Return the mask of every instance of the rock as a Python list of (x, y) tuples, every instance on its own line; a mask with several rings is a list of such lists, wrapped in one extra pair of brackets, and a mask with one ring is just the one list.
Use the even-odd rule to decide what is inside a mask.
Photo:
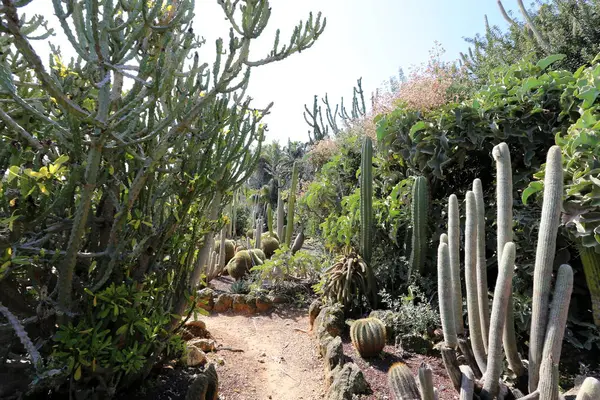
[(332, 338), (328, 342), (325, 349), (324, 354), (324, 360), (326, 377), (327, 385), (331, 385), (333, 381), (333, 377), (332, 372), (336, 367), (344, 363), (344, 358), (342, 342), (340, 337), (336, 337), (334, 338), (330, 336)]
[(429, 353), (433, 348), (433, 343), (422, 336), (414, 334), (404, 335), (401, 337), (396, 337), (396, 345), (402, 348), (403, 351), (411, 353), (415, 353), (425, 355)]
[(257, 311), (257, 296), (255, 295), (254, 295), (249, 294), (245, 295), (245, 301), (249, 308), (250, 312), (250, 314), (255, 314)]
[[(232, 296), (233, 298), (233, 302), (232, 307), (234, 312), (238, 313), (247, 314), (251, 314), (252, 312), (252, 308), (246, 301), (246, 297), (240, 294), (236, 294)], [(256, 307), (255, 305), (254, 308)]]
[(258, 312), (265, 312), (270, 311), (273, 307), (273, 302), (266, 296), (258, 296), (256, 299), (256, 308)]
[(195, 338), (211, 338), (210, 334), (206, 328), (205, 322), (201, 320), (191, 321), (187, 322), (184, 326), (184, 331), (182, 336), (185, 340), (189, 340)]
[(321, 309), (321, 311), (318, 315), (315, 321), (316, 325), (317, 333), (317, 337), (321, 337), (325, 332), (329, 334), (334, 337), (340, 336), (343, 331), (344, 327), (344, 313), (340, 307), (333, 306), (329, 306)]
[(395, 316), (393, 311), (389, 310), (373, 310), (369, 315), (369, 317), (379, 319), (385, 325), (387, 342), (393, 344), (395, 335)]
[(308, 313), (309, 315), (310, 329), (312, 330), (314, 327), (314, 323), (316, 318), (319, 314), (323, 306), (321, 300), (317, 299), (310, 304)]
[(214, 352), (216, 349), (216, 343), (214, 340), (210, 339), (194, 339), (190, 341), (189, 340), (188, 344), (196, 347), (204, 352)]
[(205, 288), (197, 292), (197, 306), (207, 311), (211, 311), (214, 306), (214, 291), (209, 288)]
[(218, 376), (214, 364), (211, 363), (199, 374), (189, 388), (186, 394), (186, 400), (218, 400)]
[(213, 310), (215, 312), (224, 312), (232, 308), (233, 300), (232, 295), (225, 293), (221, 293), (216, 299), (214, 303)]
[(341, 366), (337, 366), (332, 373), (333, 377), (333, 380), (331, 385), (327, 391), (326, 398), (328, 400), (352, 400), (354, 396), (352, 395), (365, 394), (369, 394), (371, 391), (369, 386), (365, 379), (363, 374), (359, 367), (354, 363), (346, 363)]
[[(206, 354), (196, 346), (188, 343), (185, 353), (182, 359), (182, 361), (186, 366), (191, 367), (195, 367), (200, 365), (204, 365), (207, 361)], [(206, 339), (201, 339), (204, 340)]]

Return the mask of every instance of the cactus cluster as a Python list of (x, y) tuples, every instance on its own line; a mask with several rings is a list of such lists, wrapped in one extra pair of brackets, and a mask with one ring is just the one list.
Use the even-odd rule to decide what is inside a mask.
[(350, 328), (350, 336), (352, 343), (360, 355), (364, 358), (373, 357), (379, 355), (385, 346), (386, 342), (386, 327), (378, 318), (363, 318), (353, 322)]
[[(451, 239), (456, 238), (458, 206), (455, 195), (449, 197), (449, 211), (448, 234), (442, 234), (438, 250), (439, 303), (445, 342), (442, 352), (444, 363), (456, 389), (461, 393), (461, 399), (495, 399), (510, 390), (501, 380), (503, 365), (503, 346), (509, 366), (517, 376), (525, 374), (525, 367), (517, 352), (511, 328), (512, 282), (517, 247), (512, 240), (512, 191), (510, 161), (507, 144), (501, 143), (494, 148), (493, 153), (498, 171), (497, 188), (498, 222), (498, 273), (490, 316), (487, 304), (487, 281), (483, 242), (485, 238), (482, 188), (480, 180), (475, 180), (472, 191), (466, 192), (465, 251), (465, 278), (469, 329), (471, 347), (460, 331), (462, 324), (462, 296), (454, 283), (457, 275), (457, 246)], [(549, 299), (557, 229), (560, 221), (560, 210), (562, 199), (562, 174), (560, 149), (555, 145), (548, 152), (546, 179), (534, 277), (533, 308), (529, 363), (529, 398), (556, 400), (558, 396), (558, 365), (573, 284), (573, 273), (570, 265), (561, 265), (557, 271), (552, 304)], [(459, 346), (468, 365), (458, 366), (456, 351)], [(596, 381), (588, 381), (589, 391), (600, 384)], [(460, 313), (455, 309), (460, 304)], [(450, 281), (452, 285), (444, 284)]]

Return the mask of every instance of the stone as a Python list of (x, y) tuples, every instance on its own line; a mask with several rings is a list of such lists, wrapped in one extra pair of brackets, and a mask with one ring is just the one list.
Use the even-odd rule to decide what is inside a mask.
[(393, 345), (395, 334), (395, 316), (393, 311), (389, 310), (373, 310), (369, 315), (369, 317), (378, 319), (385, 325), (387, 342)]
[(325, 332), (329, 334), (334, 337), (340, 336), (343, 331), (344, 327), (344, 315), (343, 311), (340, 307), (334, 306), (323, 307), (315, 320), (317, 332), (317, 337), (321, 337)]
[(234, 312), (244, 314), (250, 314), (252, 313), (252, 309), (249, 304), (247, 304), (245, 296), (240, 294), (235, 294), (231, 297), (233, 297), (233, 302), (232, 307)]
[(316, 318), (319, 314), (323, 306), (321, 300), (317, 299), (310, 304), (308, 312), (309, 316), (310, 330), (314, 329), (314, 323)]
[(420, 335), (413, 334), (409, 334), (396, 338), (397, 346), (401, 347), (402, 351), (411, 353), (415, 353), (425, 355), (429, 354), (433, 348), (433, 343)]
[(210, 339), (203, 338), (201, 339), (195, 339), (188, 341), (188, 344), (196, 347), (204, 352), (212, 352), (216, 351), (216, 343), (214, 340)]
[(197, 292), (197, 306), (207, 311), (211, 311), (214, 307), (214, 291), (210, 288), (205, 288)]
[(332, 338), (328, 342), (325, 349), (324, 354), (325, 373), (328, 386), (332, 384), (333, 380), (332, 372), (336, 367), (344, 363), (344, 358), (342, 342), (340, 337), (336, 337), (334, 338), (330, 336)]
[(270, 311), (273, 307), (273, 303), (271, 299), (270, 299), (266, 296), (258, 296), (256, 299), (256, 308), (258, 312), (266, 312)]
[(216, 299), (214, 303), (213, 310), (215, 312), (224, 312), (232, 308), (233, 300), (232, 295), (225, 293), (221, 293)]
[(189, 367), (195, 367), (200, 365), (204, 365), (207, 361), (206, 354), (200, 349), (194, 345), (188, 343), (185, 353), (182, 360), (184, 364)]
[(355, 396), (353, 395), (366, 394), (370, 394), (371, 390), (360, 368), (354, 363), (346, 363), (342, 365), (339, 365), (332, 371), (333, 379), (332, 383), (327, 391), (326, 398), (328, 400), (352, 400)]
[(248, 294), (246, 295), (245, 296), (245, 301), (249, 308), (249, 313), (254, 315), (257, 311), (257, 295)]
[(195, 338), (212, 338), (208, 330), (207, 330), (205, 322), (201, 320), (188, 321), (184, 326), (184, 333), (182, 336), (185, 340), (189, 340)]
[(198, 374), (194, 381), (190, 386), (186, 394), (185, 400), (218, 400), (218, 376), (214, 364), (210, 363), (200, 374)]

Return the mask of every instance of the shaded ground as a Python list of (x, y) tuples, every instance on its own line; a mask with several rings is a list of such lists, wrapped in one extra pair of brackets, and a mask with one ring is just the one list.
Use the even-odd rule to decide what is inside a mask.
[(219, 345), (244, 350), (244, 352), (218, 351), (217, 356), (223, 359), (224, 363), (216, 368), (220, 379), (220, 400), (313, 400), (322, 399), (324, 395), (324, 371), (322, 362), (319, 358), (315, 343), (308, 334), (294, 329), (308, 330), (308, 318), (306, 309), (284, 309), (280, 308), (269, 315), (242, 316), (228, 313), (203, 317), (208, 329)]
[(424, 356), (416, 354), (412, 354), (403, 358), (397, 352), (396, 347), (387, 344), (381, 356), (368, 360), (361, 358), (346, 335), (343, 340), (344, 355), (359, 366), (363, 372), (367, 381), (373, 391), (372, 395), (362, 397), (361, 399), (376, 400), (393, 399), (387, 383), (387, 372), (390, 366), (397, 362), (402, 361), (410, 367), (415, 377), (417, 377), (418, 369), (422, 362), (428, 363), (432, 369), (433, 373), (434, 386), (438, 389), (439, 400), (451, 400), (458, 399), (458, 393), (453, 389), (452, 384), (446, 373), (442, 360), (440, 358)]

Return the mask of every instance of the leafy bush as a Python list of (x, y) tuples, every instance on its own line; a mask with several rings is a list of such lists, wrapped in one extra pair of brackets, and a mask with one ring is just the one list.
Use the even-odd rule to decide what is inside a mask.
[(440, 317), (436, 307), (432, 307), (422, 290), (417, 285), (410, 285), (407, 289), (407, 295), (400, 298), (391, 295), (384, 290), (380, 292), (383, 302), (387, 304), (389, 309), (393, 311), (394, 334), (398, 335), (416, 334), (421, 335), (429, 333), (440, 325)]
[(305, 280), (312, 281), (317, 280), (320, 275), (326, 257), (322, 256), (318, 256), (304, 250), (299, 250), (294, 255), (284, 243), (280, 248), (276, 250), (272, 257), (268, 259), (261, 265), (255, 265), (250, 271), (256, 273), (255, 280), (258, 282), (268, 282), (273, 285), (276, 286), (287, 280)]

